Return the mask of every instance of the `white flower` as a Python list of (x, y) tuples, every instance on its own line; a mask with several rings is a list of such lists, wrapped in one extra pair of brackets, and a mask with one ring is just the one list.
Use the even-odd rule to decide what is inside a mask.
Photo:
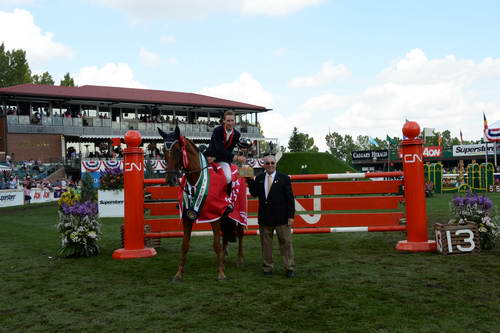
[(481, 227), (480, 226), (479, 231), (485, 233), (483, 232), (487, 232), (487, 229), (485, 227)]

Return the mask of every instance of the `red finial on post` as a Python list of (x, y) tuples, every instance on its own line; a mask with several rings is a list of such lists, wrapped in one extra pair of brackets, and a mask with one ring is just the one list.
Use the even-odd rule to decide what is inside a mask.
[(417, 137), (420, 133), (420, 126), (415, 121), (407, 121), (403, 127), (403, 135), (408, 138), (401, 142), (404, 177), (404, 187), (406, 206), (407, 232), (407, 240), (398, 242), (396, 249), (401, 251), (422, 252), (429, 252), (437, 250), (435, 241), (428, 240), (426, 208), (424, 182), (423, 157), (423, 141)]
[(155, 256), (156, 252), (154, 248), (145, 248), (144, 243), (144, 192), (143, 188), (144, 182), (144, 152), (139, 146), (142, 140), (139, 131), (131, 130), (125, 134), (125, 142), (128, 146), (124, 150), (124, 159), (123, 163), (124, 175), (124, 238), (124, 248), (115, 250), (112, 256), (115, 259), (123, 259), (142, 258)]
[(407, 121), (404, 125), (402, 131), (404, 136), (408, 138), (409, 139), (413, 139), (417, 137), (420, 133), (420, 127), (418, 123), (414, 121)]

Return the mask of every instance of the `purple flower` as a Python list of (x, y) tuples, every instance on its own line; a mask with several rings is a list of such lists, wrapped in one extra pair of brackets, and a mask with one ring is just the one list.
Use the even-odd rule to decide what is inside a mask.
[(464, 198), (459, 196), (455, 197), (454, 197), (452, 201), (454, 205), (454, 206), (458, 206), (459, 207), (464, 205)]
[(83, 216), (91, 215), (93, 216), (97, 215), (98, 210), (97, 203), (89, 201), (83, 202), (85, 203), (76, 202), (74, 205), (70, 206), (64, 204), (62, 205), (63, 213), (68, 215)]

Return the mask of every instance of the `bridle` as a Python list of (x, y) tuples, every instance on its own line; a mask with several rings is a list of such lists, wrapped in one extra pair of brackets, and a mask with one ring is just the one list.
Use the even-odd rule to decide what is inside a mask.
[[(170, 144), (168, 149), (165, 143), (165, 148), (168, 150), (169, 154), (172, 152), (172, 148), (175, 144), (179, 143), (181, 151), (182, 159), (182, 166), (175, 170), (166, 170), (166, 174), (174, 174), (178, 176), (178, 177), (184, 174), (191, 174), (195, 173), (200, 172), (209, 167), (207, 162), (206, 166), (195, 170), (188, 170), (189, 164), (189, 160), (188, 156), (187, 149), (188, 140), (183, 136), (178, 136), (180, 138), (174, 141)], [(193, 145), (200, 154), (201, 154), (197, 148), (197, 147)]]

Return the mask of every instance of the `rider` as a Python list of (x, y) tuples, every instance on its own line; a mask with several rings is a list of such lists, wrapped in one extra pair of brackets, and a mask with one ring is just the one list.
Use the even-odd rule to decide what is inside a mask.
[(232, 111), (225, 111), (223, 118), (223, 124), (215, 128), (212, 134), (207, 153), (209, 163), (212, 160), (219, 164), (225, 175), (227, 184), (227, 192), (229, 196), (232, 188), (231, 180), (232, 176), (230, 165), (233, 161), (245, 162), (245, 157), (233, 154), (234, 147), (239, 141), (241, 134), (234, 128), (235, 122), (235, 113)]

